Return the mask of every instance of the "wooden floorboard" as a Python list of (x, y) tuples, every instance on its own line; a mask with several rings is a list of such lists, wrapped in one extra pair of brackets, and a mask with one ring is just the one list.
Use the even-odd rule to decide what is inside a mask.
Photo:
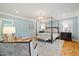
[(79, 43), (74, 41), (64, 41), (64, 44), (61, 52), (61, 56), (79, 56)]

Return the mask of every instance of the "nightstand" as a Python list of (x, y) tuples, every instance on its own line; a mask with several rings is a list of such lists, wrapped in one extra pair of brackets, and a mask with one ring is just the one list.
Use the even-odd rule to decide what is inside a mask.
[(72, 33), (70, 32), (60, 32), (60, 39), (71, 41), (72, 41)]

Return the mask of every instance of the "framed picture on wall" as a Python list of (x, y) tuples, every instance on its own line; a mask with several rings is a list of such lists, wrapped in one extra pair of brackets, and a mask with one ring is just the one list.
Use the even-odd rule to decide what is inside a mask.
[(28, 24), (28, 28), (29, 30), (33, 30), (34, 29), (34, 25), (32, 24)]
[(28, 24), (28, 27), (29, 31), (34, 31), (34, 24)]

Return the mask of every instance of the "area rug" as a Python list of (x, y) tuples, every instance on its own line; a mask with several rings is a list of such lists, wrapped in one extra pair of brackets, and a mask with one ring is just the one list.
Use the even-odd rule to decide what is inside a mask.
[(38, 46), (37, 53), (38, 51), (38, 56), (60, 56), (62, 48), (63, 48), (64, 40), (59, 40), (59, 39), (55, 41), (51, 44), (52, 43), (50, 43), (38, 41)]

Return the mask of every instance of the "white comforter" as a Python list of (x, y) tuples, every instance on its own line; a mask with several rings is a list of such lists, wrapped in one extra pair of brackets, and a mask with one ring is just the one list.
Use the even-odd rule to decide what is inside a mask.
[[(37, 37), (37, 38), (47, 41), (45, 40), (51, 39), (51, 34), (49, 33), (39, 33)], [(53, 33), (53, 40), (56, 40), (54, 39), (60, 35), (57, 33)]]

